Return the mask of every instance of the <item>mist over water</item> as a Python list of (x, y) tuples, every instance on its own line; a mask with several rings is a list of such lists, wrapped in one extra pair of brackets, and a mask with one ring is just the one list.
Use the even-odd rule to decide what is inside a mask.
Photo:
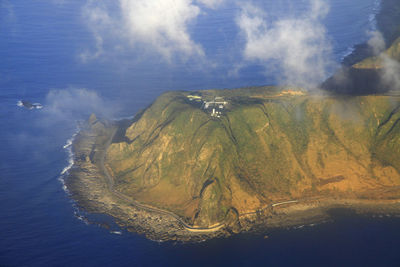
[[(169, 25), (161, 25), (155, 21), (153, 34), (146, 33), (130, 14), (138, 9), (142, 20), (148, 19), (148, 10), (128, 0), (110, 1), (52, 0), (18, 1), (2, 0), (0, 4), (0, 227), (0, 265), (22, 266), (71, 265), (97, 266), (102, 265), (219, 265), (223, 264), (244, 265), (308, 262), (321, 265), (335, 246), (341, 247), (338, 260), (349, 255), (346, 248), (359, 254), (360, 263), (375, 263), (369, 255), (366, 262), (361, 256), (368, 253), (365, 241), (394, 244), (392, 237), (397, 235), (398, 218), (385, 218), (374, 220), (349, 216), (342, 222), (272, 233), (269, 240), (262, 236), (242, 235), (224, 240), (215, 240), (202, 244), (189, 245), (159, 244), (116, 228), (108, 229), (84, 222), (85, 213), (77, 209), (59, 181), (60, 175), (70, 165), (67, 141), (77, 131), (77, 121), (87, 119), (92, 112), (104, 117), (115, 118), (130, 116), (151, 103), (159, 94), (168, 90), (185, 90), (215, 88), (234, 88), (252, 85), (276, 84), (292, 78), (285, 74), (286, 65), (281, 63), (293, 56), (288, 52), (283, 60), (271, 57), (272, 52), (259, 45), (259, 39), (250, 37), (287, 32), (302, 32), (292, 21), (307, 26), (310, 9), (323, 7), (321, 3), (327, 4), (327, 10), (319, 9), (318, 16), (311, 21), (320, 28), (308, 33), (329, 46), (329, 51), (324, 51), (317, 60), (324, 66), (324, 72), (318, 74), (317, 80), (329, 75), (355, 44), (366, 41), (369, 37), (367, 32), (375, 29), (374, 15), (379, 7), (379, 0), (269, 1), (254, 0), (244, 7), (243, 2), (213, 1), (175, 1), (174, 14), (187, 14), (178, 21), (166, 11), (163, 18)], [(21, 99), (45, 105), (41, 110), (29, 110), (16, 105)], [(389, 247), (374, 250), (375, 257), (394, 257)], [(301, 49), (320, 47), (299, 42)], [(300, 81), (295, 76), (291, 83)], [(315, 59), (306, 57), (303, 62)], [(315, 250), (323, 256), (315, 256)], [(283, 48), (286, 43), (280, 39)]]

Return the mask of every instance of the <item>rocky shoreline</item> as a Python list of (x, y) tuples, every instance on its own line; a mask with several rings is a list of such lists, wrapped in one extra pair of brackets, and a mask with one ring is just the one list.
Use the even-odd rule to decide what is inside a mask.
[(73, 142), (74, 164), (66, 181), (66, 185), (72, 197), (77, 203), (81, 207), (85, 210), (92, 213), (102, 213), (107, 214), (113, 217), (119, 226), (131, 232), (142, 234), (152, 240), (163, 241), (172, 240), (197, 242), (216, 237), (226, 236), (230, 233), (223, 229), (216, 231), (187, 231), (182, 223), (175, 218), (164, 213), (158, 212), (153, 212), (139, 207), (120, 197), (111, 191), (107, 184), (106, 178), (101, 167), (101, 157), (106, 147), (105, 145), (117, 128), (117, 124), (109, 122), (100, 122), (92, 116), (89, 124), (80, 131)]
[(87, 126), (83, 127), (72, 143), (75, 163), (66, 182), (67, 187), (71, 194), (72, 198), (76, 200), (79, 206), (91, 213), (101, 213), (111, 215), (117, 224), (128, 231), (144, 235), (149, 239), (159, 241), (199, 242), (214, 238), (225, 237), (241, 232), (260, 232), (264, 233), (273, 229), (280, 228), (292, 227), (323, 222), (331, 219), (330, 210), (340, 208), (350, 209), (361, 214), (400, 214), (400, 199), (342, 199), (338, 197), (311, 198), (294, 201), (275, 206), (271, 205), (261, 210), (246, 214), (238, 215), (238, 220), (208, 229), (201, 229), (191, 228), (174, 216), (170, 215), (168, 211), (159, 211), (146, 208), (136, 205), (128, 199), (121, 197), (118, 192), (113, 192), (102, 169), (102, 158), (110, 140), (118, 129), (118, 123), (112, 122), (102, 122), (92, 116)]

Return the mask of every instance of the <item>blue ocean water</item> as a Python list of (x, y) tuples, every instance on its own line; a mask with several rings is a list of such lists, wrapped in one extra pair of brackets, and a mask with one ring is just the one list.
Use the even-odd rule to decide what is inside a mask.
[[(64, 146), (76, 130), (76, 122), (89, 116), (91, 112), (118, 117), (130, 116), (153, 101), (160, 93), (169, 90), (216, 88), (232, 88), (250, 85), (271, 84), (275, 82), (273, 75), (268, 75), (256, 64), (247, 66), (236, 75), (229, 75), (229, 70), (237, 63), (238, 51), (229, 49), (240, 46), (238, 31), (233, 19), (239, 10), (237, 5), (227, 5), (217, 10), (208, 9), (191, 27), (193, 40), (201, 44), (206, 54), (220, 63), (210, 71), (201, 69), (190, 61), (167, 63), (156, 57), (140, 59), (134, 49), (110, 54), (84, 63), (78, 55), (96, 46), (93, 33), (86, 24), (82, 12), (86, 2), (79, 0), (62, 1), (58, 0), (13, 1), (0, 0), (0, 232), (0, 266), (147, 266), (151, 265), (166, 266), (219, 266), (227, 264), (236, 266), (267, 265), (327, 265), (336, 266), (396, 265), (400, 257), (396, 249), (400, 244), (400, 219), (391, 217), (375, 218), (340, 213), (333, 222), (294, 229), (285, 229), (268, 233), (268, 240), (261, 235), (244, 234), (225, 239), (220, 239), (198, 244), (157, 243), (119, 229), (110, 229), (87, 223), (64, 190), (59, 174), (69, 165), (69, 155)], [(379, 6), (379, 0), (329, 0), (331, 11), (323, 21), (332, 44), (334, 60), (338, 62), (357, 44), (367, 39), (366, 31), (374, 29), (374, 16)], [(288, 9), (277, 1), (255, 1), (271, 13), (271, 21), (285, 15)], [(28, 110), (15, 105), (21, 99), (45, 104), (42, 110)], [(305, 1), (290, 1), (293, 12), (303, 12)]]

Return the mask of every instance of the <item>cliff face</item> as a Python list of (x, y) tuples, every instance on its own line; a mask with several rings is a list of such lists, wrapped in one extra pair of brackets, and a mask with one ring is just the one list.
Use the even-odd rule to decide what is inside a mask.
[[(278, 88), (249, 88), (236, 90), (204, 91), (190, 97), (188, 92), (171, 92), (164, 94), (134, 120), (123, 123), (107, 152), (105, 164), (110, 174), (114, 177), (116, 190), (143, 203), (174, 212), (192, 225), (206, 227), (222, 222), (234, 222), (239, 214), (254, 211), (271, 203), (316, 196), (328, 196), (363, 198), (394, 197), (390, 194), (374, 194), (400, 185), (400, 97), (382, 96), (330, 97), (293, 90), (282, 90)], [(220, 102), (225, 102), (220, 114), (213, 114), (212, 109), (204, 109), (204, 101), (212, 101), (214, 96), (224, 97)]]
[(353, 65), (353, 68), (360, 69), (376, 69), (376, 70), (384, 68), (385, 63), (383, 59), (391, 59), (400, 62), (400, 37), (393, 42), (393, 43), (388, 49), (381, 54), (382, 55), (367, 58), (360, 62)]
[(387, 50), (376, 56), (369, 57), (349, 67), (344, 67), (321, 85), (325, 90), (337, 93), (358, 95), (362, 94), (364, 95), (376, 93), (385, 93), (394, 90), (399, 90), (399, 83), (397, 82), (400, 70), (400, 37), (393, 42)]

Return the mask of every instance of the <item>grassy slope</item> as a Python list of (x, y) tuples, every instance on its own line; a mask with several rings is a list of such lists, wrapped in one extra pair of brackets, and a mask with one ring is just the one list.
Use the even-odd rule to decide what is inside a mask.
[[(175, 212), (194, 225), (207, 226), (217, 223), (234, 214), (252, 211), (275, 201), (325, 194), (359, 196), (371, 189), (400, 185), (400, 161), (397, 156), (400, 151), (400, 100), (384, 96), (368, 96), (345, 98), (322, 97), (317, 95), (295, 96), (278, 96), (281, 88), (248, 88), (244, 89), (218, 91), (230, 103), (227, 112), (219, 119), (214, 118), (186, 99), (186, 92), (172, 92), (161, 95), (143, 114), (141, 118), (126, 129), (126, 141), (112, 144), (108, 151), (107, 163), (116, 179), (116, 189), (143, 202)], [(202, 91), (203, 96), (213, 96), (217, 91)]]

